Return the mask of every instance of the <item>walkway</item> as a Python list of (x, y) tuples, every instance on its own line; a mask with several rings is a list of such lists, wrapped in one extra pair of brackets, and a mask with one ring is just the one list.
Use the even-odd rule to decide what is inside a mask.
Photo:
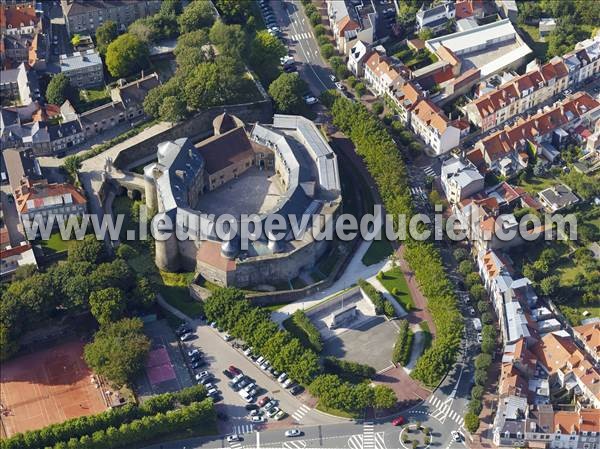
[(178, 309), (172, 306), (164, 299), (160, 293), (156, 293), (157, 303), (162, 307), (180, 319), (189, 323), (192, 323), (194, 320), (182, 312)]

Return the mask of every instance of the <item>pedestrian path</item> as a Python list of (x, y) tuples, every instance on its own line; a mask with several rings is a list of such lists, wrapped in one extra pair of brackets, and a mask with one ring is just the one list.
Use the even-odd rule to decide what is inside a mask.
[(302, 440), (294, 440), (290, 441), (287, 441), (283, 443), (283, 448), (286, 449), (302, 449), (306, 448), (307, 444), (306, 441)]
[(430, 414), (438, 420), (443, 423), (447, 417), (449, 418), (460, 426), (464, 426), (464, 420), (463, 416), (454, 410), (451, 409), (452, 405), (452, 401), (443, 402), (438, 398), (434, 394), (428, 398), (428, 401), (436, 410)]
[(429, 166), (424, 169), (425, 174), (428, 176), (434, 177), (435, 175), (435, 173), (431, 166)]
[(229, 445), (231, 449), (242, 449), (242, 447), (243, 447), (241, 442), (230, 442)]
[(233, 433), (241, 435), (242, 434), (249, 433), (253, 432), (254, 428), (254, 424), (243, 424), (241, 425), (237, 425), (233, 426)]
[[(348, 443), (348, 449), (387, 449), (384, 441), (385, 432), (377, 432), (373, 434), (372, 440), (370, 443), (365, 439), (363, 435), (359, 434), (353, 435), (349, 438)], [(363, 439), (367, 443), (363, 445)]]
[(374, 426), (372, 422), (365, 422), (363, 425), (363, 449), (372, 449), (375, 447)]
[(311, 409), (307, 406), (303, 404), (290, 416), (299, 424), (302, 419)]
[(292, 39), (292, 40), (297, 41), (301, 39), (310, 39), (311, 37), (312, 36), (308, 33), (299, 33), (297, 34), (292, 34), (288, 36)]

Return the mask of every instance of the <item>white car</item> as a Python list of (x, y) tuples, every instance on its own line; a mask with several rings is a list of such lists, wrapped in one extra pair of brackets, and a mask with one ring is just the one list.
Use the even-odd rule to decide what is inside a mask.
[(203, 378), (211, 376), (211, 374), (207, 371), (203, 371), (195, 375), (195, 379), (198, 380), (202, 380)]
[(265, 360), (266, 359), (262, 356), (260, 356), (255, 362), (256, 364), (260, 366)]
[(196, 355), (200, 354), (200, 350), (196, 348), (188, 351), (188, 356), (191, 357), (195, 356)]
[(255, 383), (251, 383), (247, 385), (244, 388), (245, 391), (249, 391), (253, 389), (256, 385)]
[(260, 365), (260, 367), (262, 370), (266, 370), (268, 369), (270, 365), (269, 361), (266, 361)]
[(233, 442), (242, 441), (242, 437), (241, 436), (237, 434), (232, 434), (234, 435), (229, 435), (227, 438), (227, 442)]
[(207, 393), (207, 394), (211, 396), (214, 395), (218, 394), (219, 391), (215, 388), (214, 387), (210, 389), (209, 389)]
[(244, 355), (248, 357), (252, 354), (252, 348), (250, 348), (252, 347), (248, 348), (244, 351)]
[(277, 407), (274, 407), (268, 411), (267, 414), (269, 417), (273, 417), (279, 413), (280, 411), (281, 410)]
[(335, 82), (335, 86), (338, 90), (342, 91), (343, 90), (343, 86), (341, 82)]
[(278, 380), (279, 383), (283, 383), (287, 378), (288, 377), (286, 373), (284, 372), (280, 374), (277, 380)]
[(281, 58), (280, 59), (281, 64), (284, 65), (290, 64), (295, 62), (294, 58), (288, 55), (285, 56)]
[(454, 430), (451, 433), (451, 435), (454, 441), (459, 442), (461, 441), (461, 437), (460, 433)]
[(252, 422), (259, 423), (265, 422), (267, 420), (262, 416), (253, 416), (251, 420)]
[(480, 343), (482, 343), (482, 335), (483, 334), (479, 333), (477, 335), (477, 341)]
[(304, 100), (307, 105), (313, 105), (317, 103), (318, 103), (319, 100), (316, 98), (312, 96), (307, 96)]
[(289, 378), (283, 382), (282, 385), (284, 388), (288, 388), (292, 385), (294, 381), (290, 378)]
[(232, 340), (232, 338), (229, 334), (225, 333), (226, 334), (223, 334), (222, 338), (227, 342), (231, 340)]
[(336, 77), (332, 74), (330, 74), (329, 77), (330, 80), (335, 83), (337, 81)]
[(285, 437), (296, 437), (301, 435), (302, 434), (300, 430), (298, 429), (290, 429), (285, 432)]

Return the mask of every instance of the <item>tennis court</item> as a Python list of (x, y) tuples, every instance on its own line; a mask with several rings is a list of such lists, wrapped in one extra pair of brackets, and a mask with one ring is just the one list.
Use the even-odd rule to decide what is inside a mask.
[(79, 341), (70, 341), (45, 350), (22, 356), (3, 363), (0, 372), (0, 401), (2, 429), (4, 435), (9, 437), (17, 433), (40, 428), (75, 417), (96, 414), (107, 409), (100, 386), (83, 359), (83, 343)]
[(166, 348), (160, 347), (149, 352), (146, 363), (146, 369), (149, 380), (153, 387), (163, 382), (176, 379), (176, 375)]

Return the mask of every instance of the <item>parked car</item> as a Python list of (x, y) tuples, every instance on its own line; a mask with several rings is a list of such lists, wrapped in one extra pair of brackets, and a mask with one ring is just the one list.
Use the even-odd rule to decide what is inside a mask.
[(256, 387), (256, 384), (252, 382), (249, 383), (249, 384), (244, 387), (245, 392), (246, 391), (249, 391)]
[(452, 432), (451, 430), (451, 435), (454, 441), (457, 442), (461, 442), (461, 438), (460, 433), (455, 430), (453, 430)]
[(223, 370), (222, 372), (227, 378), (232, 379), (235, 377), (233, 373), (232, 373), (228, 370)]
[(210, 327), (213, 328), (217, 328), (217, 323), (218, 322), (214, 321), (210, 323)]
[(264, 357), (260, 356), (256, 359), (255, 363), (259, 365), (260, 365), (265, 361)]
[(242, 374), (241, 370), (236, 367), (233, 365), (232, 365), (228, 367), (228, 371), (233, 374), (236, 375)]
[(185, 333), (181, 335), (180, 334), (179, 339), (183, 342), (188, 341), (194, 338), (195, 337), (194, 334), (189, 333)]
[(190, 325), (185, 324), (181, 324), (175, 331), (176, 335), (180, 335), (193, 332), (193, 330)]
[(261, 423), (266, 421), (266, 420), (264, 416), (252, 416), (251, 421), (255, 423)]
[(259, 406), (255, 404), (247, 404), (246, 406), (245, 404), (245, 409), (251, 411), (258, 410)]
[(214, 388), (210, 388), (207, 393), (210, 396), (214, 396), (218, 394), (219, 392), (220, 391), (213, 387)]
[(335, 83), (337, 80), (335, 76), (336, 75), (330, 74), (329, 75), (329, 79), (333, 82)]
[(401, 416), (396, 418), (392, 421), (392, 425), (394, 426), (398, 426), (403, 425), (405, 421), (404, 419), (405, 418)]
[(274, 408), (275, 408), (276, 404), (273, 400), (272, 400), (268, 402), (261, 408), (267, 412), (268, 412)]
[(301, 393), (303, 391), (303, 387), (302, 387), (299, 385), (295, 385), (290, 389), (290, 393), (293, 395), (297, 395)]
[(203, 371), (195, 375), (196, 380), (200, 380), (206, 377), (212, 377), (212, 373), (211, 375), (208, 371)]
[(282, 373), (281, 373), (277, 379), (279, 383), (283, 383), (288, 377), (286, 373), (284, 372)]
[(227, 437), (227, 442), (235, 442), (242, 441), (243, 439), (240, 435), (236, 434), (232, 434)]
[(278, 421), (286, 417), (287, 415), (285, 411), (281, 410), (280, 410), (274, 415), (274, 419)]
[(280, 409), (276, 406), (267, 411), (267, 415), (272, 418), (276, 416), (279, 413)]
[(264, 371), (268, 369), (270, 365), (270, 362), (268, 361), (264, 361), (266, 362), (262, 362), (264, 363), (260, 365), (260, 368)]
[(289, 378), (283, 382), (282, 385), (285, 388), (289, 388), (294, 382), (291, 378)]
[(206, 361), (202, 360), (198, 360), (191, 363), (191, 368), (194, 369), (198, 369), (203, 366), (207, 364)]
[(251, 356), (252, 352), (252, 347), (247, 348), (244, 352), (244, 355), (248, 357)]
[(262, 411), (258, 410), (260, 409), (254, 408), (256, 409), (251, 410), (249, 414), (251, 416), (258, 416), (262, 415)]
[(297, 429), (291, 429), (286, 431), (285, 432), (285, 437), (295, 437), (300, 436), (304, 433)]
[(262, 407), (270, 401), (270, 398), (268, 396), (264, 396), (257, 402), (258, 406)]
[(207, 386), (212, 380), (212, 376), (208, 376), (203, 378), (198, 382), (201, 384), (205, 386)]
[(308, 94), (303, 97), (305, 102), (307, 105), (311, 105), (316, 104), (319, 100), (315, 97), (311, 95)]

